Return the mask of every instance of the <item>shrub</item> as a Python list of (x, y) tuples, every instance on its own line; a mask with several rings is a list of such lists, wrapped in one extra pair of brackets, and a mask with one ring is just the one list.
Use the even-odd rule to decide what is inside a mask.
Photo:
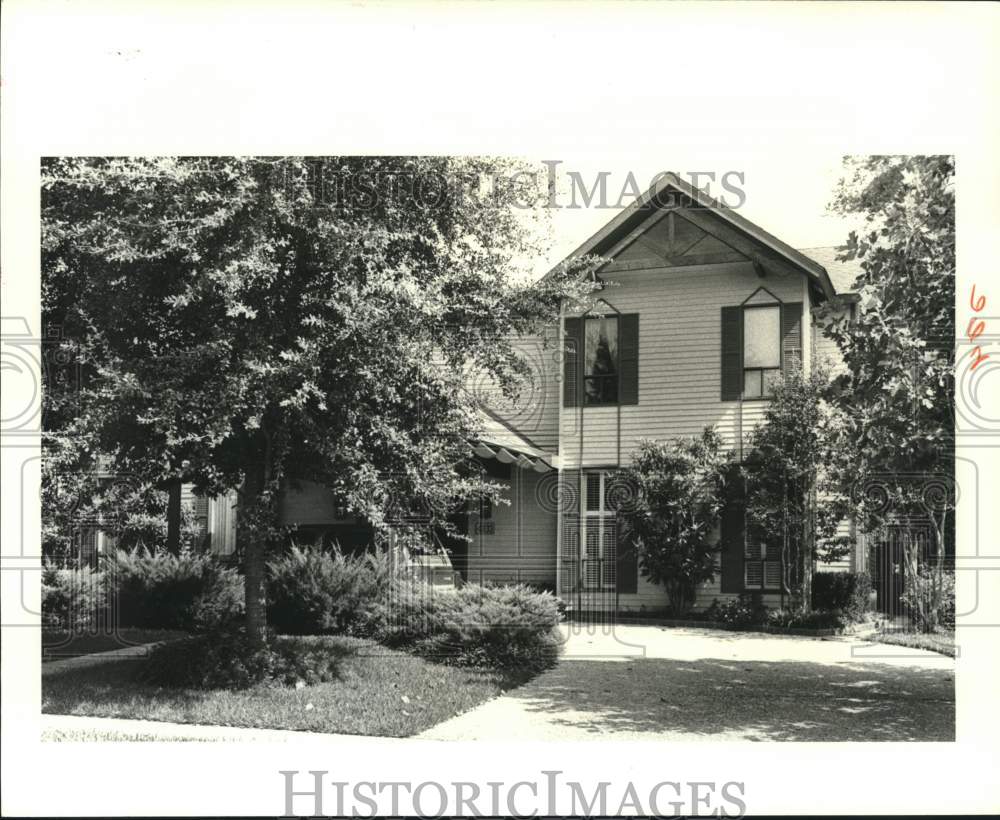
[(105, 604), (104, 575), (85, 566), (79, 569), (59, 569), (47, 564), (43, 568), (41, 583), (42, 626), (74, 631), (80, 631), (91, 627), (102, 618)]
[(841, 629), (846, 625), (844, 617), (839, 611), (823, 611), (797, 612), (780, 609), (768, 610), (766, 621), (767, 625), (785, 628), (818, 629)]
[(386, 595), (393, 573), (388, 557), (382, 552), (346, 556), (336, 549), (331, 552), (312, 547), (302, 548), (293, 546), (288, 553), (268, 563), (268, 623), (278, 632), (290, 634), (330, 634), (350, 632), (356, 634), (374, 630), (373, 610)]
[(762, 603), (759, 593), (741, 593), (737, 599), (731, 599), (721, 602), (717, 599), (713, 601), (712, 605), (705, 611), (705, 615), (709, 620), (724, 624), (736, 629), (740, 629), (763, 624), (767, 622), (768, 610)]
[(164, 687), (208, 689), (242, 689), (268, 681), (292, 686), (298, 683), (313, 684), (335, 679), (338, 675), (340, 662), (344, 652), (323, 643), (321, 639), (272, 637), (263, 648), (252, 645), (242, 630), (221, 630), (163, 644), (155, 648), (141, 669), (140, 677), (143, 681)]
[(915, 574), (907, 574), (905, 588), (900, 597), (921, 630), (925, 632), (931, 632), (941, 627), (953, 629), (955, 621), (955, 601), (954, 574), (946, 571), (938, 572), (934, 567), (922, 566)]
[(490, 587), (468, 584), (458, 589), (436, 592), (426, 587), (399, 585), (393, 598), (383, 603), (385, 610), (381, 615), (382, 630), (381, 639), (390, 645), (409, 648), (419, 654), (456, 665), (499, 668), (511, 672), (537, 672), (552, 665), (558, 656), (562, 638), (557, 627), (561, 619), (560, 602), (552, 594), (536, 592), (524, 585)]
[(720, 546), (713, 540), (712, 534), (723, 505), (730, 454), (724, 451), (723, 438), (713, 429), (707, 426), (700, 436), (675, 439), (671, 442), (641, 441), (634, 457), (632, 466), (623, 469), (614, 477), (608, 494), (621, 517), (622, 542), (636, 550), (643, 576), (664, 588), (673, 610), (681, 616), (692, 608), (698, 584), (714, 579), (717, 572)]
[(818, 572), (813, 575), (812, 588), (812, 600), (814, 609), (827, 612), (840, 612), (847, 623), (856, 623), (864, 620), (867, 613), (870, 609), (871, 580), (868, 573), (835, 572)]
[(244, 580), (237, 570), (208, 555), (157, 553), (138, 550), (131, 553), (120, 551), (108, 559), (107, 574), (115, 595), (118, 625), (141, 628), (175, 629), (187, 631), (203, 631), (222, 628), (238, 620), (244, 612)]

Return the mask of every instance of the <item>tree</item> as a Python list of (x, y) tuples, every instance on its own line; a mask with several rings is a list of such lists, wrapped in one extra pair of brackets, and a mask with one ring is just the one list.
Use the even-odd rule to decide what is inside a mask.
[(925, 605), (938, 609), (945, 595), (946, 552), (953, 541), (955, 496), (954, 485), (954, 315), (955, 247), (954, 158), (945, 156), (879, 156), (845, 161), (846, 171), (834, 199), (834, 210), (860, 219), (861, 229), (850, 234), (843, 258), (860, 260), (861, 272), (854, 286), (861, 298), (853, 323), (832, 305), (822, 314), (829, 334), (836, 340), (846, 364), (846, 373), (836, 380), (830, 397), (847, 414), (848, 434), (855, 444), (852, 461), (843, 471), (843, 485), (857, 497), (864, 522), (871, 531), (893, 524), (910, 533), (914, 522), (927, 523), (931, 536), (930, 555), (919, 558), (917, 537), (907, 537), (907, 581), (915, 582), (919, 563), (930, 562), (935, 580)]
[(699, 437), (677, 438), (670, 442), (644, 440), (639, 443), (631, 466), (620, 471), (617, 480), (629, 489), (630, 503), (621, 505), (619, 512), (623, 522), (622, 540), (631, 540), (638, 552), (641, 570), (647, 579), (664, 587), (675, 614), (685, 614), (693, 606), (697, 584), (714, 579), (717, 569), (717, 556), (721, 547), (711, 537), (723, 505), (725, 478), (730, 462), (730, 455), (724, 451), (721, 437), (713, 428), (706, 428)]
[(811, 610), (811, 579), (814, 560), (818, 557), (828, 561), (843, 557), (849, 546), (836, 536), (837, 526), (849, 512), (848, 497), (843, 493), (832, 465), (844, 457), (843, 414), (823, 399), (829, 387), (829, 376), (823, 369), (814, 369), (808, 376), (797, 370), (791, 371), (776, 385), (761, 422), (752, 433), (742, 471), (746, 482), (746, 524), (748, 540), (757, 539), (767, 543), (769, 556), (775, 549), (781, 560), (782, 597), (789, 596), (794, 606), (803, 610)]
[[(83, 374), (71, 408), (54, 394), (48, 428), (110, 457), (116, 470), (164, 486), (182, 479), (205, 493), (239, 490), (239, 543), (245, 565), (247, 632), (257, 644), (265, 640), (264, 556), (280, 537), (279, 504), (290, 482), (309, 479), (330, 487), (342, 505), (384, 529), (398, 511), (418, 506), (433, 518), (482, 488), (466, 445), (477, 421), (461, 375), (470, 364), (488, 373), (508, 392), (514, 392), (526, 368), (507, 340), (555, 316), (560, 299), (580, 292), (578, 269), (531, 287), (518, 284), (539, 247), (528, 209), (517, 207), (534, 181), (518, 163), (492, 159), (329, 157), (312, 159), (211, 158), (55, 159), (43, 162), (42, 201), (43, 319), (61, 325), (65, 350)], [(484, 177), (500, 184), (486, 196), (476, 182)]]

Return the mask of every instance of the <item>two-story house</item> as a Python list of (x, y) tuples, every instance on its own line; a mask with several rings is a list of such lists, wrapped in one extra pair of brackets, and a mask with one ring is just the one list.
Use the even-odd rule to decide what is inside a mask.
[[(469, 514), (470, 543), (457, 549), (453, 561), (464, 578), (474, 581), (525, 581), (550, 587), (572, 607), (583, 610), (655, 610), (667, 604), (664, 590), (641, 577), (634, 553), (618, 539), (615, 506), (615, 469), (628, 464), (640, 440), (694, 435), (713, 424), (739, 457), (749, 434), (762, 417), (775, 378), (791, 368), (809, 368), (821, 358), (837, 360), (837, 348), (815, 324), (811, 309), (829, 299), (848, 312), (856, 299), (848, 292), (857, 270), (836, 260), (836, 248), (797, 250), (673, 176), (667, 176), (578, 247), (570, 256), (593, 254), (609, 260), (595, 272), (600, 286), (586, 312), (563, 315), (545, 338), (523, 340), (520, 346), (536, 374), (526, 398), (513, 408), (495, 408), (476, 448), (492, 476), (509, 484), (510, 506), (488, 505)], [(698, 592), (696, 607), (748, 590), (762, 593), (765, 603), (778, 604), (779, 563), (761, 546), (746, 543), (741, 511), (731, 510), (720, 521), (721, 572)], [(864, 561), (859, 538), (850, 559), (828, 568), (855, 569)]]

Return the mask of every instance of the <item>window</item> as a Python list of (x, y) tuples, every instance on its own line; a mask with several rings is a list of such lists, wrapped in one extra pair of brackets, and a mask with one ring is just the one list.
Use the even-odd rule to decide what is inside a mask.
[(476, 533), (484, 535), (494, 535), (496, 530), (495, 527), (493, 500), (488, 496), (483, 495), (480, 499), (479, 517), (476, 523)]
[(780, 329), (781, 309), (779, 305), (749, 306), (744, 308), (743, 323), (743, 377), (744, 388), (743, 397), (747, 399), (769, 397), (773, 392), (773, 386), (780, 377), (781, 367), (781, 342)]
[(617, 317), (594, 317), (585, 319), (584, 358), (584, 400), (587, 405), (614, 404), (618, 403), (619, 346)]
[(744, 560), (744, 585), (746, 589), (781, 589), (781, 565), (779, 548), (774, 545), (768, 545), (763, 537), (747, 535)]

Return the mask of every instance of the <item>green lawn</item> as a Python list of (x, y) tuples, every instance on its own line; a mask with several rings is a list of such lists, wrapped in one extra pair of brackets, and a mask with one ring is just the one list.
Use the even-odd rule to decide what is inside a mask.
[(122, 628), (113, 633), (85, 634), (60, 630), (42, 629), (42, 658), (43, 662), (102, 652), (118, 650), (134, 646), (181, 637), (185, 637), (186, 633), (170, 630), (147, 630)]
[(866, 639), (873, 642), (897, 645), (928, 650), (952, 657), (956, 657), (954, 632), (942, 632), (940, 631), (931, 633), (886, 631), (881, 631), (870, 636)]
[(43, 676), (42, 709), (44, 713), (155, 720), (181, 723), (402, 737), (412, 735), (497, 696), (507, 685), (501, 673), (460, 669), (437, 664), (360, 639), (341, 637), (315, 637), (341, 658), (337, 680), (298, 689), (274, 685), (261, 685), (246, 691), (177, 689), (165, 689), (140, 682), (135, 677), (145, 660), (126, 660)]

